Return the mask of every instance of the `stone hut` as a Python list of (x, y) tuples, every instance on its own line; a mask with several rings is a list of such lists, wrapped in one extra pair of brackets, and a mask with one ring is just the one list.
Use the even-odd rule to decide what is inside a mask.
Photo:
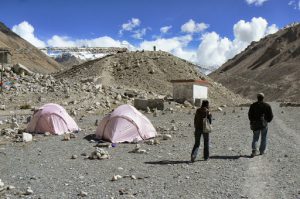
[(207, 81), (203, 80), (196, 80), (191, 79), (187, 80), (170, 80), (173, 85), (173, 99), (177, 102), (182, 103), (186, 100), (193, 104), (197, 106), (201, 106), (201, 101), (208, 98), (208, 88), (209, 84)]
[(0, 64), (11, 64), (12, 62), (12, 55), (9, 49), (4, 47), (0, 47)]

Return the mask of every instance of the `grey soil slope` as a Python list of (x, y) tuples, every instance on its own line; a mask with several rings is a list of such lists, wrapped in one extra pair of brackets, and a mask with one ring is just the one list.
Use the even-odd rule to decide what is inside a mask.
[(72, 82), (77, 82), (82, 79), (87, 77), (94, 78), (98, 78), (103, 86), (122, 87), (129, 89), (133, 89), (142, 90), (151, 93), (155, 93), (163, 95), (172, 95), (173, 88), (171, 80), (186, 79), (198, 79), (207, 80), (209, 83), (208, 95), (213, 105), (218, 106), (225, 104), (231, 106), (249, 102), (240, 96), (235, 94), (231, 91), (219, 84), (197, 70), (197, 66), (189, 62), (172, 55), (169, 53), (161, 51), (141, 51), (139, 52), (124, 52), (89, 61), (79, 65), (73, 66), (71, 69), (54, 74), (56, 79)]
[(257, 42), (252, 42), (245, 50), (226, 62), (218, 69), (210, 74), (209, 76), (216, 81), (221, 83), (230, 90), (247, 98), (254, 99), (257, 92), (264, 92), (268, 101), (290, 101), (299, 102), (300, 98), (300, 69), (299, 65), (300, 57), (300, 24), (298, 24), (285, 28), (263, 38)]
[[(194, 141), (192, 124), (193, 114), (188, 114), (189, 110), (183, 108), (172, 114), (168, 112), (155, 118), (150, 114), (145, 114), (153, 123), (156, 128), (162, 127), (166, 130), (174, 125), (179, 129), (176, 131), (160, 131), (161, 134), (168, 133), (172, 135), (172, 140), (161, 140), (160, 145), (149, 145), (142, 143), (140, 148), (148, 150), (148, 154), (128, 153), (136, 146), (132, 144), (119, 144), (115, 147), (107, 149), (112, 158), (107, 160), (87, 160), (80, 154), (85, 153), (89, 154), (94, 150), (95, 143), (91, 143), (83, 137), (94, 133), (95, 128), (94, 123), (96, 116), (91, 115), (78, 122), (83, 131), (79, 133), (78, 137), (69, 141), (62, 141), (62, 136), (35, 136), (37, 141), (30, 143), (9, 143), (0, 145), (0, 178), (7, 185), (13, 185), (17, 189), (0, 191), (0, 198), (5, 198), (5, 194), (10, 198), (79, 198), (80, 191), (87, 191), (87, 198), (127, 198), (131, 197), (142, 198), (258, 198), (300, 198), (300, 139), (299, 108), (281, 107), (276, 104), (272, 104), (275, 117), (269, 127), (269, 139), (267, 155), (249, 158), (252, 131), (250, 131), (247, 116), (248, 108), (224, 108), (227, 114), (220, 112), (213, 112), (214, 131), (211, 135), (210, 154), (210, 161), (202, 161), (200, 156), (194, 164), (189, 163), (191, 149)], [(110, 181), (115, 174), (123, 175), (134, 175), (139, 179), (123, 178), (116, 181)], [(28, 186), (35, 192), (28, 196), (19, 196), (20, 192), (24, 192)], [(78, 159), (71, 159), (71, 155), (77, 155)], [(175, 119), (175, 123), (170, 122)]]
[(31, 44), (12, 31), (2, 23), (0, 21), (0, 48), (2, 47), (9, 48), (9, 49), (12, 54), (12, 62), (13, 64), (20, 63), (24, 65), (29, 69), (34, 72), (43, 73), (48, 73), (55, 72), (61, 69), (61, 65), (53, 59), (47, 56), (47, 55)]

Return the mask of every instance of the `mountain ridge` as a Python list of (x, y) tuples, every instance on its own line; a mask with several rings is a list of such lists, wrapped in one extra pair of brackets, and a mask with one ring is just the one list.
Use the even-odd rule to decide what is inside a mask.
[(25, 66), (29, 69), (34, 72), (41, 73), (50, 73), (58, 71), (61, 69), (61, 65), (53, 59), (49, 57), (34, 46), (19, 36), (8, 28), (4, 23), (0, 22), (0, 47), (8, 48), (12, 55), (12, 64), (16, 64), (19, 63)]
[(275, 33), (267, 36), (257, 42), (253, 42), (243, 51), (228, 61), (215, 71), (210, 74), (209, 76), (216, 81), (219, 82), (236, 93), (248, 98), (254, 99), (257, 92), (264, 92), (268, 101), (300, 101), (300, 93), (299, 89), (300, 83), (300, 70), (299, 66), (300, 58), (300, 24), (296, 24), (282, 29)]

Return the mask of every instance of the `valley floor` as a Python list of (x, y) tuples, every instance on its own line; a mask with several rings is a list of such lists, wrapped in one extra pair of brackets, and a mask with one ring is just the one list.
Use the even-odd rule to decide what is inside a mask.
[[(155, 127), (160, 129), (159, 134), (172, 134), (172, 140), (161, 140), (159, 145), (149, 145), (141, 142), (141, 148), (147, 150), (147, 154), (128, 153), (135, 148), (135, 144), (118, 144), (114, 147), (106, 149), (112, 157), (106, 160), (90, 160), (81, 155), (84, 153), (89, 154), (95, 150), (95, 143), (86, 138), (93, 134), (96, 128), (94, 124), (97, 117), (93, 115), (86, 116), (78, 123), (82, 130), (75, 139), (68, 141), (62, 141), (63, 136), (34, 136), (35, 140), (31, 143), (11, 143), (7, 142), (0, 145), (0, 178), (6, 186), (11, 185), (16, 189), (0, 191), (0, 198), (80, 198), (79, 194), (82, 190), (88, 194), (85, 198), (218, 198), (262, 198), (267, 199), (288, 198), (300, 198), (300, 111), (300, 107), (279, 107), (277, 103), (272, 104), (275, 119), (269, 124), (268, 149), (266, 155), (250, 158), (252, 134), (247, 116), (248, 107), (225, 107), (222, 112), (213, 112), (213, 122), (214, 130), (210, 137), (210, 161), (202, 161), (202, 153), (194, 163), (190, 163), (190, 153), (194, 143), (193, 132), (193, 115), (184, 109), (173, 113), (167, 112), (156, 117), (151, 114), (145, 114), (153, 123)], [(126, 177), (111, 182), (113, 175), (129, 176), (134, 175), (137, 179)], [(33, 191), (33, 195), (22, 195), (26, 190), (29, 186)], [(72, 155), (77, 155), (77, 159), (71, 159)], [(175, 131), (170, 130), (172, 126), (176, 126)], [(201, 148), (203, 143), (201, 139)]]

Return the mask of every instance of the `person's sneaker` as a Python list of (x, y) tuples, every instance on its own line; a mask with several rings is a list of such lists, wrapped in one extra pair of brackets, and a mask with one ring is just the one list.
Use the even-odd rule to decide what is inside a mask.
[(253, 150), (250, 156), (252, 158), (256, 156), (257, 154), (258, 153), (254, 150)]
[(192, 155), (191, 157), (191, 161), (192, 163), (195, 162), (196, 156)]
[(264, 155), (266, 153), (264, 151), (260, 151), (260, 155)]
[(208, 161), (210, 159), (208, 158), (204, 158), (204, 161)]

